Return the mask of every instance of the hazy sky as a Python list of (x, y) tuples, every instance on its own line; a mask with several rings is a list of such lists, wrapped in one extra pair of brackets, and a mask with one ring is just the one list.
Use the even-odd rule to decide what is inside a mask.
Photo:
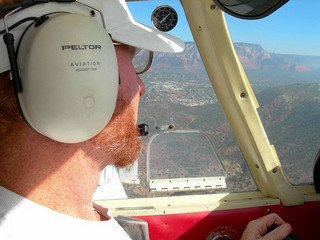
[[(291, 0), (274, 13), (263, 19), (257, 20), (246, 20), (238, 19), (226, 14), (226, 19), (231, 35), (233, 42), (237, 42), (256, 43), (261, 45), (266, 51), (270, 52), (292, 54), (309, 55), (320, 56), (320, 0)], [(145, 24), (151, 27), (151, 14), (157, 5), (169, 5), (175, 8), (179, 15), (178, 26), (168, 33), (179, 37), (185, 41), (193, 41), (190, 31), (186, 31), (187, 22), (185, 18), (181, 4), (178, 0), (161, 0), (157, 1), (147, 1), (127, 3), (134, 17), (137, 21)]]

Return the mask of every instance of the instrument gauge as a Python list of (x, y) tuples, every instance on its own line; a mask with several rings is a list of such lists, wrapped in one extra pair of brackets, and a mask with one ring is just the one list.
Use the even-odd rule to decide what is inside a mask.
[(178, 21), (178, 17), (177, 13), (172, 7), (165, 5), (160, 5), (162, 6), (158, 6), (153, 12), (151, 16), (151, 21), (153, 26), (157, 29), (161, 31), (166, 32), (172, 30), (176, 25)]

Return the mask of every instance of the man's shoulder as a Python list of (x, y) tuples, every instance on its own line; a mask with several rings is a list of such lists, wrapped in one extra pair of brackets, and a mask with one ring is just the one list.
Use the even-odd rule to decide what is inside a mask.
[(130, 238), (112, 216), (108, 221), (92, 221), (75, 218), (58, 212), (36, 203), (7, 189), (0, 187), (0, 240), (15, 239), (32, 239), (39, 240), (44, 238), (48, 240), (55, 239), (91, 239), (105, 237), (106, 233), (114, 239), (129, 240)]

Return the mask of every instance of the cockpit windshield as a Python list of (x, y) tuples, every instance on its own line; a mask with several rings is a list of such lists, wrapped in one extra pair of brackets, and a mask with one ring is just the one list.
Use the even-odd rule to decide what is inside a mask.
[[(179, 17), (178, 24), (170, 33), (183, 39), (186, 47), (184, 52), (172, 55), (155, 53), (150, 70), (140, 76), (146, 87), (146, 92), (140, 101), (138, 122), (149, 124), (149, 135), (141, 138), (143, 145), (142, 152), (137, 162), (129, 168), (119, 170), (119, 174), (129, 198), (136, 197), (153, 197), (209, 193), (253, 191), (258, 189), (224, 114), (205, 69), (198, 50), (188, 26), (180, 1), (128, 2), (129, 8), (137, 20), (151, 26), (150, 18), (146, 17), (145, 11), (152, 13), (158, 5), (169, 5), (177, 11)], [(243, 67), (260, 106), (257, 110), (268, 136), (270, 143), (274, 146), (286, 176), (293, 185), (313, 183), (312, 172), (315, 157), (319, 149), (320, 130), (318, 122), (320, 110), (319, 89), (320, 85), (320, 33), (313, 28), (316, 17), (320, 20), (316, 12), (310, 12), (307, 18), (294, 16), (296, 5), (294, 6), (289, 2), (272, 15), (260, 20), (246, 21), (225, 15), (236, 52)], [(144, 14), (139, 14), (143, 4)]]

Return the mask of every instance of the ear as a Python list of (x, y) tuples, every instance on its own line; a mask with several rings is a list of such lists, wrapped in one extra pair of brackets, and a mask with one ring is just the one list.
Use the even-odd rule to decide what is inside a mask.
[(60, 142), (73, 143), (87, 140), (98, 134), (107, 124), (113, 113), (116, 102), (118, 89), (118, 70), (116, 56), (112, 41), (104, 28), (92, 18), (76, 14), (64, 14), (49, 15), (49, 19), (39, 26), (32, 25), (25, 33), (21, 40), (17, 58), (23, 91), (17, 94), (22, 114), (29, 125), (38, 132), (52, 139)]

